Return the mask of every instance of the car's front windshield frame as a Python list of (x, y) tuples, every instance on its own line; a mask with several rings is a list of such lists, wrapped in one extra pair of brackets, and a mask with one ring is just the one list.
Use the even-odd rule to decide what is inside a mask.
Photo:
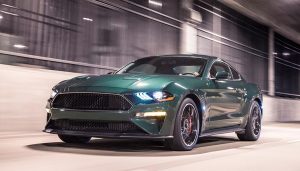
[[(173, 59), (179, 58), (183, 58), (192, 59), (190, 58), (202, 60), (203, 63), (201, 67), (199, 64), (200, 68), (199, 71), (197, 72), (198, 74), (193, 76), (198, 77), (202, 77), (204, 73), (206, 66), (208, 62), (209, 61), (205, 58), (197, 57), (187, 57), (176, 56), (172, 57), (168, 57)], [(132, 73), (128, 72), (128, 69), (137, 62), (141, 60), (143, 60), (147, 58), (165, 58), (167, 57), (146, 57), (146, 58), (142, 58), (128, 64), (124, 66), (114, 73), (117, 74), (148, 74), (146, 73)], [(176, 74), (168, 74), (158, 73), (154, 73), (150, 75), (178, 75)], [(186, 75), (189, 76), (191, 75)]]

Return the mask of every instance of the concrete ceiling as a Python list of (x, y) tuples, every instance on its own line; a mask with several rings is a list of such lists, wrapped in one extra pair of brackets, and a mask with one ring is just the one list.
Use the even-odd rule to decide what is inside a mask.
[(271, 27), (276, 31), (282, 34), (292, 40), (300, 44), (300, 0), (220, 0), (220, 2), (225, 4), (230, 7), (235, 9), (242, 13), (263, 23)]

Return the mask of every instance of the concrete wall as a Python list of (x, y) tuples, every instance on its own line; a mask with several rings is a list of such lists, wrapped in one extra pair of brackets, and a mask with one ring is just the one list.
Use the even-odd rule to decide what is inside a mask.
[(49, 70), (16, 66), (4, 65), (0, 65), (0, 131), (38, 131), (42, 130), (46, 122), (45, 118), (46, 114), (45, 108), (46, 102), (50, 95), (52, 87), (59, 82), (65, 79), (71, 78), (80, 74), (72, 73)]
[(264, 116), (263, 120), (266, 121), (278, 121), (282, 122), (295, 121), (300, 121), (300, 100), (293, 99), (277, 98), (268, 96), (264, 96), (263, 108), (264, 112)]
[[(35, 68), (5, 65), (0, 65), (0, 79), (1, 77), (0, 86), (0, 132), (14, 132), (27, 131), (25, 132), (34, 131), (41, 131), (45, 125), (46, 119), (46, 113), (45, 109), (46, 101), (49, 98), (51, 89), (55, 84), (65, 79), (72, 78), (81, 74), (75, 73), (71, 73)], [(264, 96), (264, 121), (300, 121), (300, 100), (283, 99)]]

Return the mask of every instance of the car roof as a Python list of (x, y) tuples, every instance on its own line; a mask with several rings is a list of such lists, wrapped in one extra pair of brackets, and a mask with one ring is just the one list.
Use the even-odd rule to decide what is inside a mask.
[(147, 58), (164, 57), (175, 57), (173, 58), (180, 57), (185, 57), (200, 58), (214, 60), (220, 59), (217, 57), (205, 55), (195, 54), (169, 54), (171, 55), (166, 55), (152, 56), (144, 57)]

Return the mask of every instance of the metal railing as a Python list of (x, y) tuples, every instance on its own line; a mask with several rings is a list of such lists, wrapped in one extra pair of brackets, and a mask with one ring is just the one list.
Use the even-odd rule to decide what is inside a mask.
[(87, 63), (82, 62), (78, 62), (67, 60), (53, 58), (40, 56), (25, 54), (21, 53), (13, 52), (8, 51), (0, 50), (0, 54), (5, 55), (20, 57), (24, 58), (40, 60), (54, 62), (56, 62), (64, 64), (68, 64), (80, 66), (96, 68), (101, 69), (112, 71), (115, 71), (119, 69), (115, 67), (113, 67), (100, 65)]

